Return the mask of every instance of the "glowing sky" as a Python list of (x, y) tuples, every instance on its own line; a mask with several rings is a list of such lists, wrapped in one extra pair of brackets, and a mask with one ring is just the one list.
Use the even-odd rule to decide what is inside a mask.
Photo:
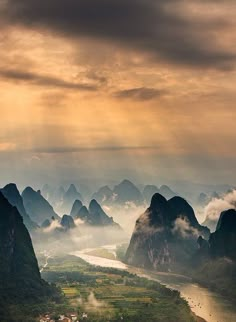
[(0, 5), (0, 106), (1, 116), (0, 139), (0, 162), (2, 182), (14, 181), (23, 182), (82, 179), (95, 180), (103, 178), (113, 179), (129, 177), (142, 181), (189, 180), (200, 182), (223, 182), (234, 183), (236, 178), (235, 120), (236, 114), (235, 68), (236, 54), (236, 2), (232, 0), (219, 1), (215, 0), (75, 0), (1, 0)]

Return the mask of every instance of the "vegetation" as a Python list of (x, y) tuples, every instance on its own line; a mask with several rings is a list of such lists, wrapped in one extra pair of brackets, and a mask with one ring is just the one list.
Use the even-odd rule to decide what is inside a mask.
[(175, 321), (182, 322), (191, 322), (196, 321), (186, 301), (182, 299), (177, 291), (171, 290), (154, 281), (139, 277), (126, 271), (110, 268), (97, 267), (90, 265), (78, 258), (71, 256), (49, 258), (48, 265), (42, 274), (44, 279), (50, 282), (54, 282), (61, 287), (64, 294), (64, 307), (61, 305), (54, 306), (53, 313), (65, 313), (72, 310), (77, 313), (80, 319), (83, 313), (89, 314), (87, 321), (117, 321), (121, 320), (129, 322), (136, 321), (134, 322), (142, 321), (171, 322)]
[(231, 302), (236, 298), (236, 263), (228, 258), (220, 258), (216, 259), (212, 259), (203, 264), (200, 269), (199, 268), (195, 274), (194, 272), (194, 280), (199, 283), (221, 294), (226, 297), (228, 297)]

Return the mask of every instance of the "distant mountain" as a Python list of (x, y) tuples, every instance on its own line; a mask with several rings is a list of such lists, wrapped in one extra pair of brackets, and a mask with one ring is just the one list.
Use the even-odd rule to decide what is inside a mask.
[(120, 204), (125, 204), (129, 202), (139, 205), (143, 203), (143, 197), (140, 191), (139, 190), (131, 181), (127, 180), (123, 180), (122, 182), (114, 187), (113, 194), (115, 203)]
[(113, 218), (108, 216), (104, 211), (97, 201), (93, 199), (90, 203), (88, 209), (84, 206), (80, 209), (77, 218), (79, 218), (85, 222), (87, 224), (93, 226), (103, 227), (108, 226), (113, 226), (119, 228), (121, 227), (118, 224), (113, 221)]
[(101, 226), (117, 225), (113, 220), (113, 218), (108, 216), (103, 210), (101, 206), (99, 205), (97, 201), (93, 199), (90, 203), (89, 206), (90, 220), (92, 225)]
[(47, 219), (41, 224), (41, 228), (46, 228), (50, 227), (51, 223), (52, 222), (48, 219)]
[(159, 193), (164, 196), (167, 200), (172, 198), (178, 195), (173, 191), (166, 185), (162, 185), (160, 188)]
[(56, 188), (51, 186), (47, 184), (45, 184), (42, 189), (42, 194), (45, 199), (52, 205), (56, 207), (61, 205), (63, 201), (63, 197), (65, 193), (65, 190), (63, 186), (58, 187)]
[(86, 206), (82, 206), (79, 211), (77, 216), (75, 217), (78, 218), (85, 222), (88, 222), (90, 215), (88, 210)]
[(10, 203), (11, 205), (16, 207), (23, 218), (24, 223), (29, 231), (35, 230), (39, 226), (34, 222), (32, 221), (30, 217), (27, 213), (24, 206), (22, 197), (21, 196), (17, 188), (16, 184), (12, 183), (11, 183), (9, 184), (8, 184), (3, 188), (1, 190), (2, 193)]
[(54, 188), (52, 187), (48, 184), (44, 184), (41, 191), (42, 191), (42, 194), (46, 200), (50, 200), (51, 199), (54, 192)]
[(203, 207), (206, 206), (209, 201), (209, 197), (208, 195), (204, 193), (200, 193), (197, 199), (197, 203), (198, 205)]
[(71, 184), (68, 189), (65, 193), (63, 197), (63, 199), (61, 207), (60, 206), (61, 211), (67, 214), (70, 212), (71, 208), (75, 201), (75, 200), (79, 200), (83, 201), (83, 199), (81, 195), (77, 190), (74, 184)]
[(150, 204), (152, 196), (156, 193), (159, 193), (159, 189), (154, 185), (146, 185), (143, 190), (143, 195), (144, 199), (147, 204)]
[(162, 270), (177, 269), (187, 264), (197, 249), (197, 238), (201, 235), (208, 237), (210, 232), (206, 227), (202, 227), (198, 222), (192, 208), (183, 198), (175, 197), (167, 201), (165, 197), (156, 192), (152, 198), (150, 207), (138, 218), (126, 255), (126, 262), (129, 264), (149, 268), (153, 268)]
[(70, 216), (74, 218), (76, 218), (78, 216), (79, 212), (83, 205), (81, 201), (79, 200), (75, 200), (71, 210), (70, 212)]
[(27, 187), (22, 193), (22, 195), (24, 206), (27, 212), (33, 220), (39, 224), (42, 224), (45, 220), (46, 219), (50, 219), (53, 217), (59, 220), (60, 218), (55, 212), (53, 208), (45, 198), (41, 195), (40, 191), (34, 191), (31, 187)]
[(20, 317), (15, 315), (11, 309), (15, 305), (19, 305), (18, 311), (21, 309), (21, 304), (26, 305), (41, 303), (45, 297), (52, 295), (52, 290), (47, 283), (42, 280), (40, 274), (38, 264), (35, 255), (30, 236), (23, 222), (23, 220), (17, 208), (11, 205), (0, 191), (0, 321), (17, 321), (21, 320)]
[(93, 194), (92, 199), (95, 199), (98, 203), (103, 204), (110, 203), (112, 200), (113, 195), (113, 191), (107, 186), (102, 186), (97, 192)]
[(75, 228), (76, 226), (72, 217), (67, 215), (64, 215), (62, 218), (61, 222), (61, 226), (66, 230), (69, 230)]

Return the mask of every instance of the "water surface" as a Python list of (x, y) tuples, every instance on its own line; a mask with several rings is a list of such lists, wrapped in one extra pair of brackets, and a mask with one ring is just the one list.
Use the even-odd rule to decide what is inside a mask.
[[(117, 260), (113, 260), (85, 254), (93, 249), (85, 249), (85, 250), (73, 252), (73, 255), (80, 257), (90, 264), (105, 267), (109, 267), (126, 270), (137, 275), (155, 280), (165, 285), (170, 288), (178, 290), (181, 294), (188, 302), (193, 312), (205, 319), (208, 322), (236, 322), (236, 308), (228, 301), (223, 297), (211, 291), (192, 282), (190, 278), (181, 275), (168, 273), (158, 273), (129, 266)], [(114, 251), (115, 245), (102, 246), (110, 251)]]

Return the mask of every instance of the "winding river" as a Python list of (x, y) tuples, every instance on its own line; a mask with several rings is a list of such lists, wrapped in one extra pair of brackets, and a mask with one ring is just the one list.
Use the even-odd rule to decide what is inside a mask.
[[(166, 285), (167, 287), (178, 290), (181, 294), (188, 302), (193, 312), (205, 319), (208, 322), (236, 322), (236, 308), (224, 298), (206, 288), (202, 287), (197, 284), (192, 283), (191, 279), (181, 275), (166, 273), (158, 273), (136, 268), (125, 264), (117, 260), (113, 260), (86, 254), (92, 249), (87, 249), (85, 250), (73, 252), (73, 255), (77, 256), (94, 265), (105, 267), (110, 267), (127, 270), (140, 276), (152, 279)], [(102, 247), (112, 252), (116, 246), (114, 245), (111, 245)]]

